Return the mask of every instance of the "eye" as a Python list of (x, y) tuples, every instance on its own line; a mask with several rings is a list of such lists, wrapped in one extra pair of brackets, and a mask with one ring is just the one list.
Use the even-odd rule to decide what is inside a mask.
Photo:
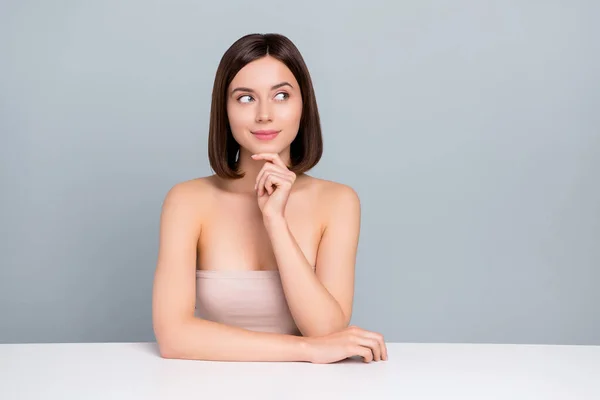
[[(276, 100), (287, 100), (285, 99), (289, 98), (289, 94), (285, 92), (281, 92), (277, 94), (276, 95), (275, 97), (278, 99)], [(283, 98), (281, 97), (277, 98), (279, 96), (283, 96)]]
[[(249, 95), (243, 95), (238, 98), (238, 101), (242, 103), (247, 103), (251, 101), (249, 99), (251, 99), (253, 98)], [(248, 101), (246, 101), (242, 100), (246, 98), (248, 98), (248, 100)]]

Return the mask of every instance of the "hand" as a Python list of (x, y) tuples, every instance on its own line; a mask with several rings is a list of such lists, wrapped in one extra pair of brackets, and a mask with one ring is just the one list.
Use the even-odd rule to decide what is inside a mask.
[(367, 331), (355, 326), (351, 326), (341, 331), (335, 332), (331, 334), (319, 337), (304, 337), (305, 341), (308, 345), (309, 358), (310, 362), (318, 364), (323, 364), (336, 362), (350, 357), (357, 356), (362, 357), (364, 362), (368, 363), (372, 361), (388, 361), (387, 348), (382, 334)]
[(296, 174), (289, 170), (277, 153), (262, 153), (253, 155), (251, 159), (258, 160), (265, 160), (267, 161), (259, 172), (256, 179), (255, 189), (257, 192), (259, 207), (264, 217), (284, 217), (285, 208), (287, 203), (292, 186), (296, 179)]

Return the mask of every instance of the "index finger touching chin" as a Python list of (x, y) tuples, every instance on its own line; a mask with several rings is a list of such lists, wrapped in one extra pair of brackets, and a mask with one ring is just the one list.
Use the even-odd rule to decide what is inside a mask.
[(253, 154), (251, 157), (256, 160), (260, 159), (264, 159), (272, 162), (276, 165), (282, 168), (287, 169), (289, 169), (288, 168), (277, 153), (260, 153), (258, 154)]

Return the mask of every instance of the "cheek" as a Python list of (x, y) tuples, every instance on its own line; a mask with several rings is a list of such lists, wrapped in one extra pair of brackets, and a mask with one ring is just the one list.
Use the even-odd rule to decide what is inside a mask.
[(280, 120), (285, 122), (286, 125), (299, 125), (302, 113), (302, 106), (301, 102), (296, 104), (288, 104), (287, 107), (283, 108), (278, 116)]
[(248, 124), (248, 118), (252, 119), (252, 115), (246, 110), (242, 108), (234, 106), (228, 106), (227, 111), (229, 123), (231, 127), (234, 132), (244, 129)]

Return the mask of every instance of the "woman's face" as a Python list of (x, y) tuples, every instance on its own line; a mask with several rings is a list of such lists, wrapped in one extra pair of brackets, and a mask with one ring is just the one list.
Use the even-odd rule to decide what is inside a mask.
[(293, 74), (283, 63), (272, 57), (267, 56), (247, 64), (239, 71), (230, 84), (227, 94), (227, 111), (229, 122), (234, 138), (241, 147), (251, 153), (280, 153), (288, 149), (298, 132), (302, 111), (302, 102), (300, 88)]

